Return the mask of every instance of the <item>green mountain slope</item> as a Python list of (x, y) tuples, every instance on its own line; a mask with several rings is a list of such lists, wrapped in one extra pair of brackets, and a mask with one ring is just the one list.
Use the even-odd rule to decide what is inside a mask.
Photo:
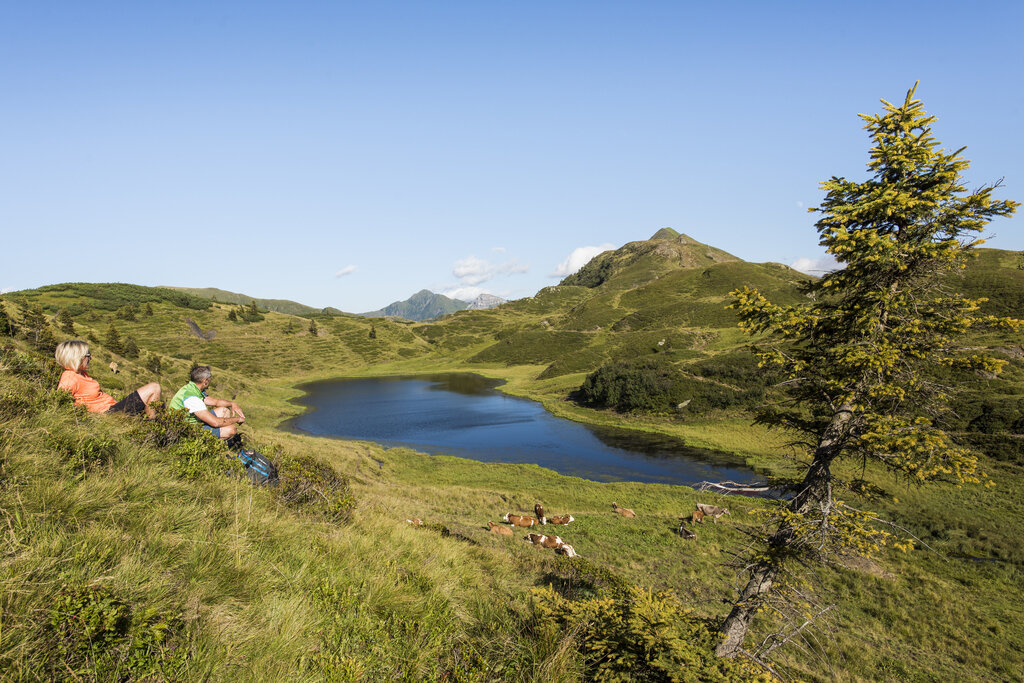
[(254, 300), (259, 308), (279, 313), (306, 317), (320, 315), (330, 315), (345, 314), (332, 307), (319, 309), (289, 300), (256, 298), (243, 294), (215, 288), (202, 288), (168, 287), (168, 289), (185, 292), (191, 295), (220, 302), (241, 305), (249, 305)]
[(392, 317), (415, 321), (423, 321), (435, 319), (468, 308), (470, 304), (466, 302), (450, 298), (425, 289), (418, 292), (405, 301), (395, 302), (382, 309), (360, 314), (365, 317)]
[[(157, 445), (129, 420), (81, 414), (53, 389), (54, 375), (24, 336), (0, 338), (0, 521), (4, 534), (1, 669), (14, 679), (385, 679), (396, 673), (419, 680), (584, 680), (588, 674), (579, 649), (588, 632), (545, 620), (532, 587), (552, 585), (574, 603), (594, 596), (614, 606), (621, 584), (675, 590), (703, 627), (669, 610), (630, 613), (629, 624), (676, 624), (631, 634), (635, 642), (690, 643), (695, 667), (711, 662), (707, 625), (720, 617), (735, 574), (721, 566), (764, 501), (716, 498), (680, 487), (586, 482), (530, 466), (487, 464), (338, 439), (316, 439), (279, 429), (281, 421), (295, 413), (296, 382), (340, 376), (472, 370), (507, 380), (505, 390), (542, 401), (556, 414), (583, 421), (653, 431), (741, 453), (768, 473), (797, 467), (776, 436), (752, 426), (743, 410), (663, 415), (617, 415), (564, 400), (589, 372), (614, 359), (663, 358), (715, 387), (731, 384), (742, 347), (749, 343), (724, 306), (733, 287), (756, 286), (776, 301), (799, 301), (802, 275), (781, 265), (745, 263), (663, 232), (610, 257), (605, 279), (593, 286), (562, 284), (492, 310), (461, 311), (428, 324), (350, 317), (318, 319), (314, 335), (306, 318), (270, 311), (259, 323), (230, 322), (232, 304), (195, 297), (186, 292), (129, 285), (63, 284), (3, 295), (0, 306), (17, 325), (23, 304), (40, 306), (48, 320), (68, 310), (76, 329), (57, 338), (90, 337), (96, 378), (117, 397), (154, 378), (169, 392), (183, 384), (192, 361), (215, 365), (215, 395), (237, 395), (250, 418), (247, 430), (294, 484), (271, 492), (217, 473), (221, 457), (196, 443)], [(994, 349), (1009, 362), (1001, 378), (979, 377), (954, 416), (956, 436), (982, 450), (984, 468), (998, 486), (921, 488), (859, 469), (841, 476), (863, 480), (874, 498), (850, 502), (877, 511), (924, 542), (908, 553), (886, 552), (873, 564), (822, 569), (818, 580), (839, 601), (840, 627), (811, 648), (780, 649), (778, 667), (795, 679), (814, 681), (915, 680), (1012, 680), (1023, 665), (1024, 619), (1017, 598), (1024, 558), (1022, 546), (1024, 348), (1019, 335), (983, 333), (971, 342)], [(991, 313), (1024, 311), (1024, 253), (983, 249), (957, 284), (970, 296), (988, 296)], [(573, 542), (584, 560), (570, 562), (485, 529), (505, 512), (528, 512), (536, 501), (578, 519), (559, 533)], [(709, 499), (733, 510), (724, 523), (699, 528), (695, 543), (676, 536), (678, 518)], [(332, 521), (321, 490), (330, 477), (346, 477), (355, 507), (347, 521)], [(127, 358), (105, 344), (111, 324), (142, 347), (139, 358)], [(638, 510), (637, 519), (625, 521), (610, 512), (611, 499)], [(154, 314), (122, 319), (118, 309), (148, 303)], [(79, 624), (109, 623), (94, 641)], [(403, 521), (415, 516), (428, 524), (415, 529)], [(772, 632), (768, 622), (758, 623), (759, 638)], [(696, 260), (686, 265), (676, 242)], [(689, 668), (676, 674), (714, 678)]]

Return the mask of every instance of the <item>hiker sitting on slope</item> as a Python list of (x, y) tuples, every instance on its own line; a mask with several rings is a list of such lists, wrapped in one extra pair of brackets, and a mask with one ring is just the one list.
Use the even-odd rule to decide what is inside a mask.
[(104, 413), (108, 414), (122, 412), (129, 415), (137, 415), (145, 413), (148, 419), (155, 418), (155, 411), (149, 404), (161, 397), (161, 386), (155, 382), (144, 385), (120, 401), (116, 401), (112, 396), (100, 390), (99, 383), (87, 373), (91, 359), (88, 342), (80, 340), (69, 340), (58, 345), (55, 351), (55, 358), (64, 369), (59, 381), (58, 388), (70, 392), (74, 398), (75, 404), (83, 406), (91, 412)]
[(171, 410), (188, 410), (190, 422), (199, 424), (219, 439), (226, 440), (235, 435), (237, 431), (236, 425), (244, 423), (245, 417), (239, 405), (233, 401), (208, 397), (205, 391), (211, 384), (212, 372), (210, 366), (197, 366), (190, 373), (190, 382), (178, 390), (168, 406)]

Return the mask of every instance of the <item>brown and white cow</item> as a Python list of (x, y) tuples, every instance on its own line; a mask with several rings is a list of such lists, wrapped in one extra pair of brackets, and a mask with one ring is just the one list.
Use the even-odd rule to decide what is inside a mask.
[(578, 557), (578, 555), (571, 545), (567, 544), (563, 544), (555, 549), (555, 553), (564, 555), (568, 557)]
[(514, 526), (527, 527), (531, 527), (539, 524), (537, 519), (529, 516), (517, 515), (507, 512), (501, 520)]
[(537, 502), (534, 509), (536, 517), (542, 525), (547, 524), (547, 520), (545, 515), (545, 511), (543, 505)]
[(550, 524), (562, 525), (566, 525), (575, 520), (571, 515), (566, 515), (564, 516), (558, 516), (552, 517), (547, 520)]
[(529, 533), (524, 538), (527, 542), (547, 548), (554, 549), (559, 547), (565, 544), (563, 540), (558, 536), (540, 535), (542, 534)]

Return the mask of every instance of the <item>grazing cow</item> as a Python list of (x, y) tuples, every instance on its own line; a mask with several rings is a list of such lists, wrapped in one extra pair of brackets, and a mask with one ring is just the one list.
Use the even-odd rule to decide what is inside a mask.
[(117, 362), (111, 362), (109, 366), (110, 369), (113, 374), (118, 374), (119, 370), (119, 367)]
[(568, 557), (578, 557), (578, 555), (571, 545), (564, 544), (554, 549), (556, 554), (560, 554), (564, 555)]
[(526, 535), (523, 539), (535, 545), (539, 545), (546, 548), (555, 549), (565, 544), (565, 542), (558, 536), (543, 535), (531, 533)]
[(705, 514), (702, 510), (697, 510), (692, 513), (690, 520), (691, 524), (702, 523), (704, 522)]
[(566, 515), (564, 516), (559, 516), (553, 517), (547, 520), (550, 524), (562, 525), (566, 525), (575, 520), (571, 515)]
[(696, 538), (696, 534), (692, 531), (686, 528), (685, 523), (685, 517), (681, 522), (679, 528), (678, 533), (685, 539), (691, 540)]
[(697, 503), (696, 508), (706, 516), (710, 516), (713, 518), (713, 522), (717, 524), (717, 519), (724, 515), (730, 514), (728, 509), (716, 506), (701, 503)]
[(612, 505), (614, 513), (615, 512), (626, 518), (634, 518), (635, 514), (633, 510), (619, 507), (617, 503), (613, 502)]
[(536, 517), (542, 525), (547, 524), (547, 520), (545, 516), (544, 506), (538, 502), (535, 506), (535, 513)]
[(414, 519), (407, 519), (406, 522), (414, 526), (423, 526), (423, 522), (421, 519), (417, 518), (412, 518)]
[(508, 512), (501, 520), (514, 526), (527, 527), (531, 527), (539, 524), (538, 520), (533, 517), (517, 515)]
[(511, 528), (502, 526), (493, 522), (488, 521), (488, 525), (490, 532), (494, 534), (506, 536), (511, 537), (513, 536), (513, 532)]

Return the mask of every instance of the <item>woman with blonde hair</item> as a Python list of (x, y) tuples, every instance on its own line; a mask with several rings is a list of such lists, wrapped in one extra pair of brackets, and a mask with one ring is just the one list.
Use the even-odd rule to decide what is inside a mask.
[(149, 403), (161, 397), (161, 388), (158, 383), (152, 382), (141, 387), (120, 401), (101, 391), (98, 382), (89, 376), (88, 369), (91, 358), (88, 342), (80, 340), (69, 340), (58, 345), (55, 352), (55, 358), (64, 369), (57, 388), (68, 391), (73, 395), (76, 405), (81, 405), (91, 412), (104, 413), (113, 413), (122, 412), (129, 415), (136, 415), (144, 413), (152, 420), (156, 413)]

